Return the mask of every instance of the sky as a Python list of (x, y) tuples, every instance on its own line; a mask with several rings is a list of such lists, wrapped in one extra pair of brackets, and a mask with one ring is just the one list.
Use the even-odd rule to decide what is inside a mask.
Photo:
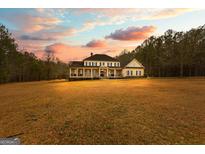
[(205, 9), (176, 9), (172, 8), (166, 9), (121, 9), (117, 8), (113, 9), (88, 9), (84, 8), (78, 9), (16, 9), (0, 9), (0, 23), (6, 26), (12, 34), (19, 46), (19, 49), (25, 50), (29, 52), (33, 52), (38, 58), (42, 58), (48, 50), (54, 52), (55, 56), (64, 62), (68, 62), (74, 60), (81, 60), (89, 56), (91, 52), (95, 54), (107, 54), (111, 56), (115, 56), (120, 54), (125, 49), (130, 51), (134, 49), (144, 41), (144, 40), (153, 35), (158, 36), (163, 34), (166, 30), (171, 29), (178, 31), (186, 31), (205, 24)]

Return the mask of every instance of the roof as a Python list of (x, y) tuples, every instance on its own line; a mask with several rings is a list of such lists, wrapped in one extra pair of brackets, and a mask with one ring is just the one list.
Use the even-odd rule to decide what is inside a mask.
[[(141, 67), (138, 68), (144, 68), (144, 66), (135, 58), (133, 59), (129, 60), (131, 59), (123, 60), (121, 58), (120, 63), (121, 67), (125, 67), (131, 62), (134, 60), (138, 61), (137, 62)], [(129, 68), (128, 66), (127, 68)]]
[(129, 59), (120, 59), (120, 66), (123, 67), (124, 67), (134, 59), (131, 60)]
[(83, 61), (71, 61), (69, 64), (69, 66), (74, 67), (83, 67)]
[(116, 59), (105, 54), (96, 54), (94, 55), (93, 55), (89, 57), (84, 59), (84, 61), (89, 61), (87, 60), (94, 61), (120, 61)]

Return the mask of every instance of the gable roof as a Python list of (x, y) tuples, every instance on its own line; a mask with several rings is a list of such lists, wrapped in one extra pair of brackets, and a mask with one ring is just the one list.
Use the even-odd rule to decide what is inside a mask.
[(127, 59), (120, 59), (120, 66), (123, 67), (124, 67), (134, 59), (131, 60)]
[(94, 61), (118, 61), (118, 60), (105, 54), (96, 54), (94, 55), (93, 55), (89, 57), (84, 59), (83, 61), (89, 61), (87, 60)]
[(83, 65), (83, 61), (71, 61), (69, 64), (69, 66), (74, 67), (82, 67)]
[(128, 68), (130, 67), (126, 65), (130, 64), (133, 60), (134, 61), (139, 65), (137, 68), (144, 68), (144, 67), (135, 57), (134, 59), (125, 61), (123, 60), (120, 61), (121, 67), (125, 67)]

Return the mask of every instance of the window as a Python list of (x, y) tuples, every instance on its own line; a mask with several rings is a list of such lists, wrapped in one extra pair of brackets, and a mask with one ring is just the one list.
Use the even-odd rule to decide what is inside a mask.
[(112, 63), (110, 63), (111, 68), (112, 67)]
[(101, 66), (101, 62), (100, 61), (99, 66)]
[(127, 72), (127, 76), (129, 76), (129, 69)]
[(87, 62), (85, 62), (85, 66), (87, 66)]
[(141, 76), (141, 71), (139, 71), (139, 76)]
[(105, 65), (104, 61), (103, 63), (103, 67)]
[(138, 76), (138, 71), (136, 71), (136, 76)]
[(108, 61), (107, 66), (109, 66), (109, 62)]
[(133, 71), (131, 69), (130, 73), (131, 77), (133, 75)]
[(91, 66), (91, 62), (89, 62), (89, 66)]
[(116, 63), (114, 63), (114, 66), (116, 66)]

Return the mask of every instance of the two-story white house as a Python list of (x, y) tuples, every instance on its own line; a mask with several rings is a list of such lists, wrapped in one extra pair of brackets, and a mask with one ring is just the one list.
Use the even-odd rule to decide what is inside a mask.
[(71, 61), (69, 64), (69, 79), (91, 79), (110, 78), (117, 78), (136, 77), (140, 77), (144, 76), (144, 67), (140, 62), (135, 59), (132, 60), (128, 62), (121, 62), (118, 60), (114, 58), (104, 54), (94, 54), (94, 56), (91, 52), (91, 56), (86, 58), (82, 61)]

